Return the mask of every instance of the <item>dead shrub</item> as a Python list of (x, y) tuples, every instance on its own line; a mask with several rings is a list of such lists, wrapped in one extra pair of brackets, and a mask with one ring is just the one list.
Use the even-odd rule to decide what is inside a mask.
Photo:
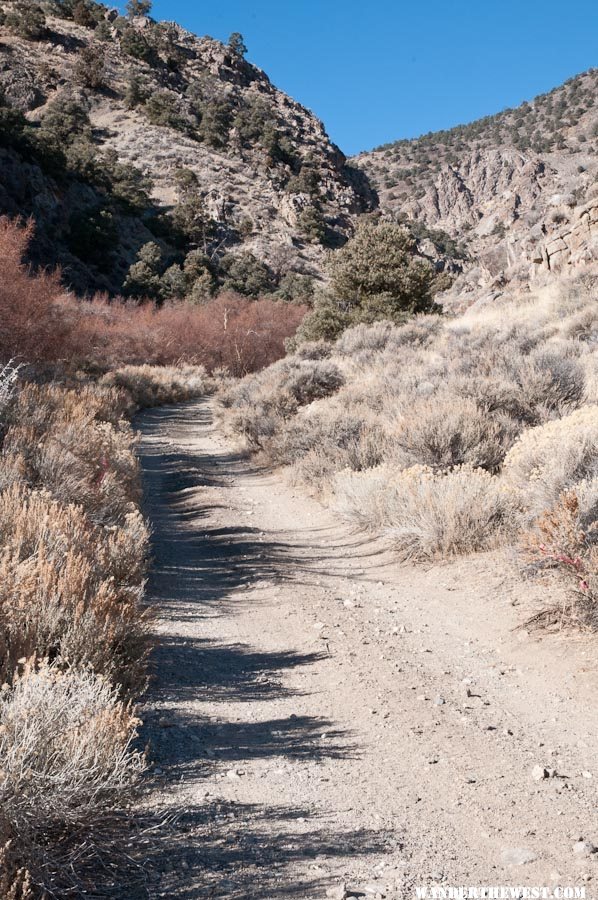
[(559, 604), (549, 603), (529, 620), (527, 624), (542, 626), (574, 626), (594, 629), (598, 627), (598, 477), (562, 494), (554, 506), (540, 515), (529, 530), (522, 535), (520, 545), (523, 556), (535, 571), (546, 570), (555, 572), (564, 580), (568, 588)]

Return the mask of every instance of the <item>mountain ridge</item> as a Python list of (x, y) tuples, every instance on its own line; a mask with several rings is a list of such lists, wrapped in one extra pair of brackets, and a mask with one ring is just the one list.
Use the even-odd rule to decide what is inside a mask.
[[(464, 246), (467, 264), (452, 293), (461, 295), (510, 283), (523, 284), (554, 271), (596, 260), (594, 213), (596, 198), (598, 114), (595, 104), (598, 93), (598, 70), (592, 69), (518, 107), (454, 128), (388, 144), (351, 159), (365, 171), (379, 195), (381, 211), (395, 220), (413, 222), (428, 229), (439, 229)], [(579, 221), (591, 222), (584, 239), (567, 244), (566, 236), (580, 230)]]

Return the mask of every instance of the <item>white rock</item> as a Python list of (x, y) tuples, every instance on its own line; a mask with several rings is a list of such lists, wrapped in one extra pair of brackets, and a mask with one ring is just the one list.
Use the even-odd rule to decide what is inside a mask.
[(595, 853), (597, 849), (590, 841), (582, 840), (578, 840), (573, 846), (573, 853), (578, 856), (583, 857), (588, 857)]
[(514, 848), (508, 848), (502, 851), (501, 856), (502, 863), (506, 865), (524, 865), (533, 862), (537, 858), (535, 853), (527, 848), (516, 847)]

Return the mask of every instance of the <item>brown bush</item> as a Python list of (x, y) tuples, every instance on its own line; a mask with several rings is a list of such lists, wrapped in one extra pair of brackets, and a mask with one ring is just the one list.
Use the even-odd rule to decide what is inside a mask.
[(237, 376), (256, 371), (285, 355), (285, 340), (294, 334), (306, 311), (304, 307), (266, 299), (256, 301), (230, 294), (221, 296), (203, 306), (179, 303), (157, 308), (151, 303), (128, 303), (99, 296), (90, 301), (79, 301), (64, 291), (60, 283), (60, 273), (32, 273), (23, 261), (33, 229), (0, 217), (0, 363), (13, 358), (29, 363), (59, 363), (72, 369), (90, 367), (105, 371), (127, 364), (171, 365), (183, 362), (205, 366), (209, 372), (224, 367)]
[(31, 223), (23, 227), (5, 218), (0, 218), (0, 359), (6, 362), (12, 358), (27, 362), (63, 359), (70, 345), (77, 318), (76, 311), (69, 308), (68, 312), (59, 301), (62, 290), (58, 273), (38, 273), (34, 278), (22, 261), (33, 232)]
[(549, 601), (527, 624), (568, 626), (574, 625), (596, 629), (598, 625), (598, 479), (594, 479), (579, 484), (576, 488), (563, 492), (556, 503), (538, 517), (529, 530), (522, 535), (520, 544), (524, 559), (536, 570), (546, 570), (556, 572), (564, 581), (568, 588), (558, 604)]

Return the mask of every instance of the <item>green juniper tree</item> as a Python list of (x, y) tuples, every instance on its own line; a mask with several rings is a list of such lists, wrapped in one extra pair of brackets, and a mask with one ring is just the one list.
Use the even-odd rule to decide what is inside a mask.
[(243, 58), (247, 52), (247, 47), (244, 41), (242, 34), (238, 32), (233, 32), (230, 36), (228, 42), (228, 48), (236, 55)]
[(147, 16), (150, 14), (152, 7), (152, 0), (128, 0), (126, 6), (127, 14), (132, 18)]

